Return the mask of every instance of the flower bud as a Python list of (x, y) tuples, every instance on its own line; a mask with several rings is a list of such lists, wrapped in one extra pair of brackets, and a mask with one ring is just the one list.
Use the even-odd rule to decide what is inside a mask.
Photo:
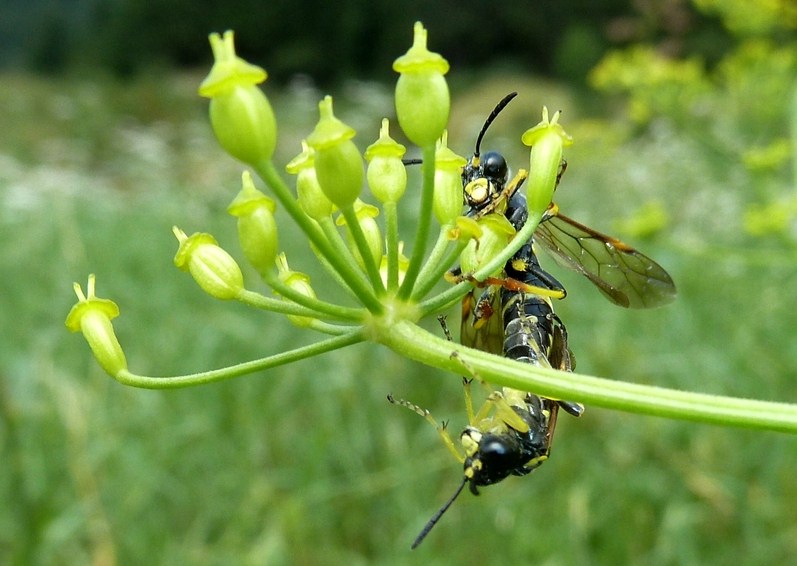
[(199, 87), (199, 95), (210, 98), (210, 118), (212, 127), (221, 146), (234, 157), (248, 164), (256, 165), (262, 161), (271, 159), (276, 145), (276, 120), (269, 101), (260, 89), (255, 86), (267, 79), (267, 73), (262, 68), (248, 63), (236, 56), (233, 41), (233, 31), (226, 31), (223, 39), (216, 33), (209, 35), (215, 61), (211, 71)]
[[(383, 241), (381, 231), (375, 219), (379, 214), (379, 208), (365, 203), (358, 199), (354, 202), (354, 211), (366, 241), (375, 265), (379, 266), (383, 255), (382, 245)], [(359, 265), (364, 268), (364, 263), (350, 230), (347, 226), (347, 233), (349, 246)], [(345, 218), (342, 215), (337, 218), (336, 223), (341, 226), (347, 225)]]
[(352, 140), (356, 131), (333, 116), (332, 97), (326, 96), (319, 104), (320, 118), (314, 130), (307, 139), (307, 143), (315, 150), (314, 164), (318, 181), (322, 190), (329, 200), (339, 208), (345, 208), (352, 205), (361, 192), (363, 180), (363, 165), (360, 153)]
[(391, 202), (396, 203), (403, 195), (406, 188), (407, 180), (406, 168), (401, 160), (406, 151), (405, 147), (391, 138), (389, 134), (389, 121), (385, 118), (382, 122), (379, 139), (366, 149), (365, 157), (368, 162), (367, 175), (368, 183), (372, 193), (380, 202)]
[(205, 233), (195, 233), (189, 237), (181, 230), (175, 226), (172, 230), (179, 242), (179, 247), (174, 259), (175, 266), (184, 271), (188, 271), (203, 290), (210, 295), (221, 300), (236, 299), (244, 288), (242, 272), (233, 258), (224, 250), (220, 246), (212, 235)]
[(560, 170), (562, 159), (563, 147), (572, 145), (573, 141), (558, 122), (560, 112), (556, 112), (549, 122), (547, 107), (543, 107), (542, 118), (541, 122), (523, 134), (522, 141), (526, 146), (531, 146), (530, 165), (527, 187), (527, 203), (529, 212), (541, 215), (551, 203), (556, 186), (556, 178)]
[[(278, 276), (281, 282), (295, 291), (305, 296), (316, 299), (316, 295), (310, 283), (310, 278), (306, 274), (290, 270), (285, 253), (280, 253), (276, 260), (278, 271)], [(311, 325), (314, 319), (310, 317), (295, 315), (287, 315), (287, 318), (295, 325), (299, 327), (307, 327)]]
[(461, 255), (460, 262), (463, 273), (472, 273), (491, 260), (507, 246), (516, 232), (513, 226), (503, 214), (491, 213), (478, 220), (479, 226), (482, 230), (482, 236), (477, 240), (471, 240)]
[(447, 132), (444, 130), (442, 138), (438, 142), (435, 155), (435, 171), (433, 205), (433, 211), (438, 222), (442, 225), (452, 224), (462, 211), (463, 206), (462, 167), (468, 162), (465, 158), (456, 154), (447, 147)]
[(121, 370), (127, 370), (127, 362), (123, 351), (116, 337), (111, 321), (119, 315), (119, 308), (114, 302), (106, 299), (100, 299), (95, 296), (95, 277), (92, 273), (88, 279), (86, 296), (79, 285), (75, 282), (73, 288), (79, 300), (72, 308), (68, 314), (65, 323), (71, 332), (82, 332), (91, 349), (94, 356), (105, 372), (115, 378)]
[(306, 141), (302, 141), (303, 151), (286, 165), (286, 171), (291, 174), (297, 175), (296, 185), (299, 205), (307, 216), (317, 221), (330, 216), (333, 212), (334, 206), (323, 192), (319, 184), (314, 166), (314, 150), (307, 145)]
[(455, 219), (453, 227), (447, 232), (447, 238), (451, 241), (467, 242), (471, 240), (478, 240), (482, 235), (483, 231), (478, 222), (478, 221), (471, 217), (465, 216), (460, 216)]
[(412, 47), (402, 56), (395, 60), (392, 68), (400, 74), (395, 91), (395, 105), (400, 126), (408, 138), (417, 145), (423, 147), (432, 144), (440, 137), (448, 122), (450, 106), (450, 96), (444, 74), (448, 72), (449, 64), (441, 55), (427, 50), (427, 31), (420, 22), (416, 22), (414, 28), (414, 38)]
[(251, 265), (257, 269), (259, 273), (264, 274), (272, 269), (277, 255), (278, 245), (277, 225), (273, 214), (276, 209), (276, 203), (260, 191), (256, 189), (251, 174), (245, 170), (242, 176), (242, 189), (229, 206), (228, 213), (238, 218), (238, 228), (239, 240), (244, 253)]

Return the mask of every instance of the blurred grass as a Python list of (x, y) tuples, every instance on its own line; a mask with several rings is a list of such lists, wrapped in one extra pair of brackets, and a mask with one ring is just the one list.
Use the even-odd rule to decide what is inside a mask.
[[(161, 375), (184, 373), (258, 357), (313, 340), (280, 318), (213, 301), (173, 266), (173, 223), (188, 231), (210, 231), (239, 258), (234, 224), (223, 211), (239, 186), (240, 167), (216, 148), (195, 89), (201, 77), (191, 75), (122, 85), (95, 80), (48, 80), (6, 75), (0, 83), (0, 101), (6, 133), (0, 140), (1, 311), (0, 386), (0, 564), (486, 564), (587, 564), (785, 563), (797, 553), (796, 483), (797, 439), (783, 435), (704, 426), (590, 409), (581, 420), (561, 418), (553, 458), (529, 479), (511, 479), (476, 498), (464, 494), (420, 549), (409, 553), (409, 542), (456, 485), (460, 471), (427, 423), (385, 402), (388, 391), (427, 407), (457, 431), (465, 422), (459, 378), (432, 371), (376, 347), (362, 346), (277, 370), (193, 390), (158, 392), (126, 389), (102, 374), (81, 338), (67, 333), (62, 321), (74, 300), (70, 283), (97, 272), (99, 296), (113, 298), (123, 310), (116, 327), (134, 372)], [(632, 242), (662, 263), (675, 278), (681, 295), (674, 305), (657, 311), (631, 312), (612, 307), (582, 279), (552, 268), (571, 293), (557, 308), (568, 327), (580, 371), (620, 379), (718, 393), (788, 401), (797, 399), (797, 310), (792, 307), (796, 248), (785, 238), (753, 239), (741, 233), (741, 215), (754, 197), (756, 180), (739, 163), (659, 124), (639, 138), (596, 118), (587, 95), (524, 77), (497, 75), (476, 83), (454, 84), (450, 146), (468, 156), (479, 127), (494, 103), (511, 89), (522, 93), (495, 124), (483, 147), (501, 149), (517, 167), (527, 162), (517, 135), (537, 120), (540, 105), (565, 109), (564, 123), (578, 141), (567, 154), (570, 165), (557, 198), (565, 212), (607, 233), (651, 201), (659, 201), (670, 219), (666, 230)], [(309, 84), (297, 83), (271, 97), (280, 121), (280, 162), (292, 157), (315, 121), (318, 93)], [(362, 147), (377, 135), (379, 116), (391, 113), (389, 88), (353, 82), (336, 93), (336, 112), (358, 129)], [(305, 256), (282, 219), (282, 237), (296, 269), (313, 271)]]

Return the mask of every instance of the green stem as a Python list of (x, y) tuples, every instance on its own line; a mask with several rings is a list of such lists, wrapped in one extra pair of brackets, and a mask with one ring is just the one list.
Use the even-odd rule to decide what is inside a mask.
[[(362, 321), (365, 311), (361, 309), (346, 307), (331, 303), (307, 296), (282, 283), (276, 275), (272, 273), (263, 274), (263, 279), (273, 290), (287, 299), (304, 307), (311, 310), (314, 314), (309, 315), (316, 318), (320, 317), (330, 317), (336, 320), (342, 320), (356, 322)], [(267, 300), (269, 298), (253, 292), (248, 292), (247, 299), (253, 299), (255, 295)]]
[(384, 287), (376, 264), (355, 212), (353, 206), (349, 206), (341, 211), (346, 222), (347, 227), (353, 239), (361, 258), (372, 287), (382, 293), (384, 292)]
[(456, 241), (454, 247), (448, 237), (448, 233), (450, 226), (443, 226), (437, 241), (426, 263), (419, 276), (414, 290), (411, 299), (415, 301), (420, 301), (436, 284), (440, 282), (444, 275), (456, 261), (468, 243), (465, 241)]
[(319, 317), (322, 313), (314, 309), (305, 307), (290, 301), (268, 297), (256, 292), (247, 290), (242, 290), (236, 298), (241, 302), (252, 307), (285, 315), (291, 315), (315, 317)]
[(398, 210), (396, 202), (387, 201), (383, 203), (383, 210), (385, 215), (386, 231), (387, 276), (387, 289), (389, 293), (393, 294), (398, 287), (399, 260), (398, 237)]
[(338, 336), (350, 333), (357, 329), (363, 328), (361, 326), (343, 325), (329, 323), (316, 319), (311, 319), (310, 324), (306, 327), (319, 332), (333, 336)]
[(320, 229), (301, 209), (289, 188), (282, 179), (271, 161), (265, 161), (258, 164), (256, 168), (259, 174), (269, 186), (277, 198), (296, 223), (305, 233), (319, 251), (341, 276), (346, 283), (372, 312), (381, 312), (382, 307), (365, 280), (352, 263), (345, 261), (342, 256), (338, 255), (324, 236)]
[(532, 239), (534, 233), (542, 218), (542, 214), (535, 214), (529, 210), (529, 215), (522, 229), (515, 234), (511, 242), (498, 254), (474, 273), (473, 276), (478, 280), (480, 280), (502, 270), (506, 263), (524, 244)]
[(313, 344), (259, 359), (216, 370), (180, 376), (168, 377), (158, 377), (137, 375), (125, 370), (116, 375), (115, 379), (125, 385), (141, 388), (152, 389), (170, 389), (187, 387), (221, 381), (290, 363), (358, 343), (365, 339), (361, 328), (352, 332), (324, 340)]
[(413, 250), (409, 265), (399, 292), (399, 298), (406, 299), (411, 295), (417, 277), (423, 265), (430, 228), (433, 205), (434, 180), (435, 172), (435, 145), (431, 145), (423, 148), (422, 167), (423, 181), (421, 201), (417, 228), (413, 246)]
[[(425, 364), (461, 374), (468, 368), (481, 378), (494, 384), (532, 392), (547, 397), (577, 401), (590, 405), (629, 412), (722, 425), (797, 433), (797, 404), (791, 404), (745, 399), (682, 391), (618, 381), (524, 364), (450, 342), (432, 334), (409, 322), (402, 321), (392, 325), (378, 336), (379, 341), (396, 352)], [(462, 361), (451, 357), (455, 350)]]
[[(330, 287), (334, 281), (334, 285), (345, 291), (354, 301), (359, 303), (359, 299), (356, 294), (346, 283), (341, 277), (340, 275), (319, 251), (312, 245), (311, 250), (330, 279), (327, 283)], [(332, 231), (337, 232), (330, 217), (329, 222), (332, 227)], [(325, 222), (323, 219), (319, 224), (323, 228)]]
[[(516, 233), (509, 245), (482, 267), (472, 274), (475, 279), (481, 280), (502, 269), (506, 263), (525, 243), (531, 239), (542, 217), (541, 215), (534, 215), (530, 213), (529, 217), (521, 230)], [(423, 313), (438, 312), (434, 310), (449, 305), (463, 297), (472, 284), (464, 280), (423, 304)]]
[[(337, 258), (344, 258), (347, 263), (353, 266), (357, 265), (356, 259), (351, 251), (347, 246), (339, 231), (331, 217), (320, 219), (319, 225), (327, 241), (335, 252)], [(361, 289), (366, 289), (364, 296), (362, 290), (346, 286), (353, 294), (354, 297), (373, 313), (381, 313), (383, 306), (369, 285), (362, 271), (361, 270), (356, 272), (362, 283)]]

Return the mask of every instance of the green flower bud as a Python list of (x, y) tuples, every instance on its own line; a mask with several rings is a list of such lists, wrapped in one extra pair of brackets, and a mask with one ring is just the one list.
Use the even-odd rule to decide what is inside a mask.
[(454, 225), (447, 233), (447, 238), (452, 241), (456, 241), (467, 242), (471, 240), (478, 240), (482, 235), (483, 231), (479, 225), (478, 221), (470, 217), (464, 216), (459, 216), (454, 220)]
[(216, 33), (209, 35), (215, 61), (211, 71), (199, 87), (199, 95), (210, 98), (210, 118), (212, 127), (221, 146), (234, 157), (248, 164), (256, 165), (262, 161), (271, 159), (276, 145), (276, 120), (268, 99), (256, 85), (264, 81), (268, 77), (264, 69), (250, 64), (235, 55), (232, 31), (226, 31), (223, 39)]
[(221, 300), (236, 299), (244, 288), (242, 272), (233, 258), (224, 250), (220, 246), (212, 235), (205, 233), (195, 233), (189, 237), (181, 230), (175, 226), (173, 232), (179, 242), (179, 247), (174, 259), (175, 266), (184, 271), (188, 271), (203, 290), (210, 295)]
[(477, 240), (473, 240), (467, 245), (460, 258), (461, 266), (463, 273), (471, 273), (476, 271), (503, 250), (509, 243), (516, 232), (513, 226), (503, 214), (491, 213), (478, 220), (479, 226), (482, 230), (482, 236)]
[(433, 203), (433, 211), (438, 222), (442, 225), (452, 224), (462, 211), (463, 206), (462, 167), (468, 162), (465, 158), (456, 154), (447, 147), (447, 133), (445, 130), (437, 145), (435, 156), (435, 173)]
[[(379, 214), (379, 209), (372, 205), (367, 204), (358, 199), (354, 203), (354, 211), (366, 241), (375, 265), (380, 265), (383, 253), (382, 244), (383, 240), (381, 231), (375, 219)], [(364, 268), (364, 263), (351, 233), (347, 225), (345, 218), (341, 215), (336, 219), (336, 224), (340, 226), (347, 226), (347, 232), (349, 246), (357, 261), (360, 266)]]
[(244, 171), (242, 178), (242, 189), (229, 206), (228, 213), (238, 218), (238, 228), (239, 240), (244, 253), (251, 265), (257, 269), (259, 273), (264, 274), (272, 269), (277, 255), (278, 245), (277, 225), (274, 216), (277, 204), (271, 199), (255, 188), (252, 176), (248, 171)]
[(364, 156), (368, 162), (367, 175), (368, 183), (372, 193), (380, 202), (391, 202), (396, 203), (403, 195), (406, 188), (407, 180), (406, 168), (401, 160), (406, 151), (405, 147), (391, 138), (389, 134), (389, 121), (385, 117), (382, 121), (379, 139), (367, 148)]
[(287, 164), (286, 171), (291, 174), (297, 175), (296, 185), (299, 205), (307, 216), (317, 221), (330, 216), (334, 210), (334, 206), (324, 193), (319, 185), (314, 165), (314, 150), (307, 145), (306, 141), (302, 141), (303, 151)]
[[(278, 271), (278, 276), (281, 282), (295, 291), (305, 296), (316, 299), (316, 295), (310, 283), (310, 278), (306, 274), (290, 270), (285, 253), (280, 253), (276, 260)], [(295, 325), (299, 327), (308, 327), (312, 324), (314, 319), (310, 317), (295, 315), (287, 315), (287, 318)]]
[(395, 91), (395, 105), (400, 126), (408, 138), (420, 147), (431, 145), (440, 137), (448, 122), (450, 106), (450, 96), (444, 74), (448, 72), (449, 64), (441, 55), (427, 50), (427, 31), (420, 22), (416, 22), (414, 28), (414, 39), (412, 47), (402, 56), (395, 60), (392, 68), (400, 74)]
[(119, 315), (119, 308), (114, 302), (106, 299), (100, 299), (95, 296), (95, 277), (92, 273), (88, 278), (86, 296), (78, 283), (74, 283), (74, 288), (78, 301), (69, 312), (65, 322), (68, 329), (73, 332), (82, 332), (91, 349), (94, 356), (105, 372), (114, 377), (118, 376), (119, 372), (127, 369), (127, 362), (123, 351), (116, 337), (111, 321)]
[(556, 112), (549, 122), (547, 107), (543, 107), (542, 118), (541, 122), (523, 134), (522, 141), (526, 146), (531, 146), (530, 165), (527, 187), (527, 201), (529, 212), (541, 215), (551, 203), (556, 186), (556, 178), (561, 167), (563, 147), (572, 145), (573, 141), (558, 122), (560, 112)]
[(319, 104), (320, 118), (314, 130), (307, 139), (307, 143), (315, 150), (314, 162), (316, 173), (321, 189), (331, 202), (339, 208), (349, 207), (361, 193), (363, 181), (363, 165), (360, 153), (352, 140), (356, 132), (333, 115), (332, 97), (326, 96)]

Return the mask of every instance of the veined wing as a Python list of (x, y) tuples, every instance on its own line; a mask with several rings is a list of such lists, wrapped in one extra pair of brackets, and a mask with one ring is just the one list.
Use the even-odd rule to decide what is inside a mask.
[(585, 276), (614, 304), (628, 308), (654, 308), (671, 302), (676, 297), (676, 288), (669, 274), (656, 262), (618, 239), (603, 234), (558, 213), (558, 209), (554, 206), (535, 231), (534, 240), (547, 249), (558, 263)]

